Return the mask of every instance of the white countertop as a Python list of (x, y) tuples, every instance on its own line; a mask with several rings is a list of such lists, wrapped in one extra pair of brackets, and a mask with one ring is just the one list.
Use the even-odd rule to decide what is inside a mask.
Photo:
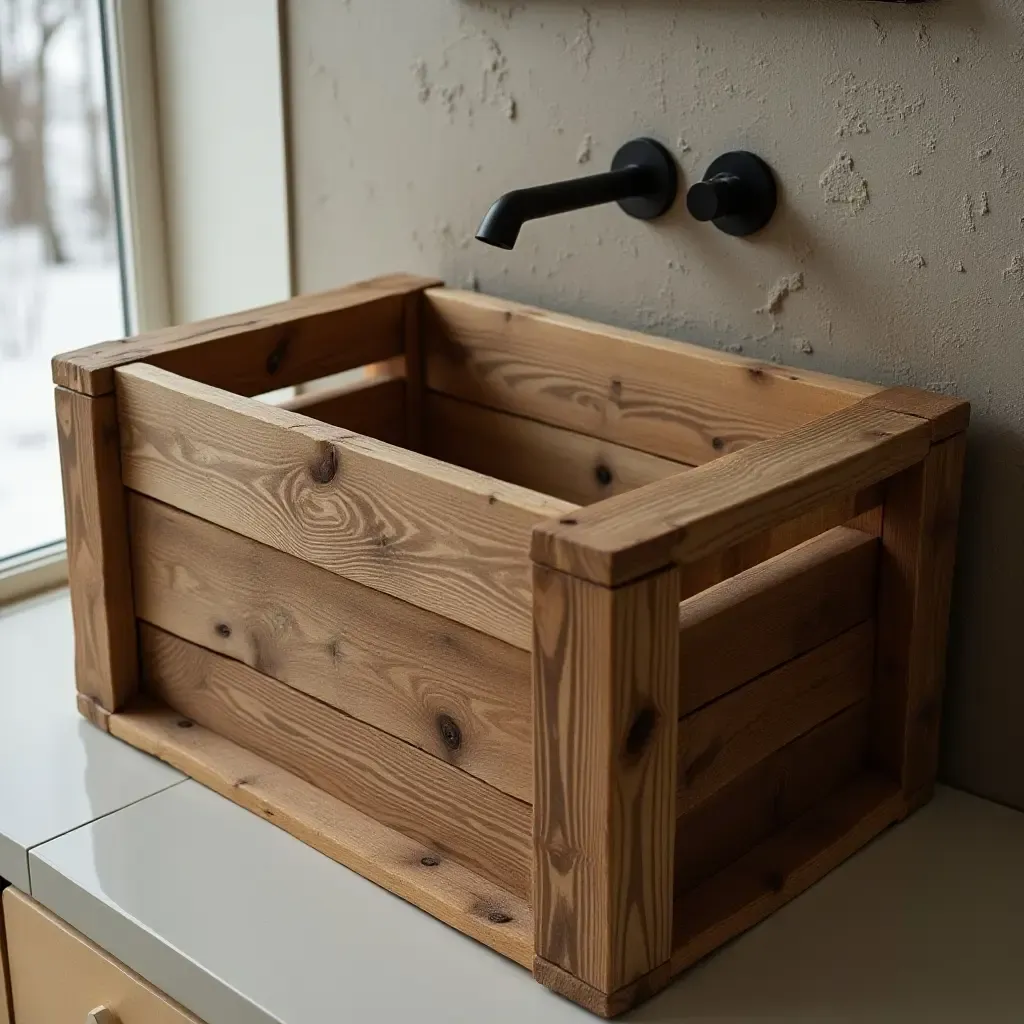
[[(571, 1024), (595, 1019), (536, 985), (528, 973), (327, 859), (271, 825), (188, 780), (30, 849), (31, 892), (35, 898), (211, 1024), (314, 1024), (410, 1021)], [(932, 804), (882, 837), (787, 907), (686, 974), (670, 989), (625, 1019), (646, 1022), (765, 1021), (1021, 1022), (1024, 1013), (1024, 814), (942, 787)], [(106, 737), (76, 728), (71, 733), (90, 748), (91, 770), (104, 776), (124, 757), (142, 757)], [(75, 715), (70, 675), (55, 686)], [(54, 713), (54, 730), (69, 729), (62, 710)], [(0, 835), (11, 830), (0, 798)], [(9, 642), (0, 619), (0, 658)], [(5, 676), (0, 683), (6, 701), (13, 682)], [(5, 753), (0, 764), (7, 773), (15, 763)]]

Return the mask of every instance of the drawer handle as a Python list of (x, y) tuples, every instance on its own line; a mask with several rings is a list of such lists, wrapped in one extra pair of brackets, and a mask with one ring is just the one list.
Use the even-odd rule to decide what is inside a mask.
[(88, 1013), (86, 1017), (85, 1024), (120, 1024), (119, 1020), (114, 1012), (104, 1006), (99, 1006)]

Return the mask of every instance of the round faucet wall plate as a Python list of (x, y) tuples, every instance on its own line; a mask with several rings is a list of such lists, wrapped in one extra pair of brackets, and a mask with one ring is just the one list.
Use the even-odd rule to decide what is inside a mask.
[(631, 166), (642, 167), (651, 171), (651, 189), (644, 194), (618, 201), (618, 205), (630, 216), (645, 220), (655, 219), (668, 211), (676, 199), (678, 188), (678, 173), (675, 161), (670, 152), (661, 143), (649, 138), (639, 138), (626, 143), (616, 153), (612, 162), (612, 171), (621, 170)]
[(740, 208), (735, 211), (712, 219), (714, 226), (725, 233), (739, 237), (750, 235), (764, 227), (771, 219), (777, 207), (777, 187), (773, 173), (767, 163), (754, 154), (742, 150), (724, 154), (713, 161), (706, 170), (703, 181), (711, 182), (715, 179), (729, 179)]

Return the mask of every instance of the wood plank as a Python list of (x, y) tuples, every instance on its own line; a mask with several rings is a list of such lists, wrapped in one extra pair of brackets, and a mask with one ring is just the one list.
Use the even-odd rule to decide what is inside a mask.
[(699, 467), (682, 476), (671, 477), (539, 525), (533, 532), (532, 554), (534, 561), (607, 586), (617, 586), (672, 563), (690, 563), (734, 546), (788, 520), (883, 481), (925, 457), (929, 443), (928, 422), (860, 404)]
[(592, 437), (433, 393), (427, 396), (429, 453), (446, 461), (581, 505), (589, 504), (691, 468), (685, 465)]
[(932, 444), (967, 430), (970, 418), (970, 403), (961, 399), (914, 388), (900, 386), (888, 388), (870, 397), (870, 404), (896, 412), (912, 415), (929, 420)]
[(675, 897), (732, 863), (749, 850), (797, 818), (863, 771), (867, 740), (868, 702), (864, 699), (822, 723), (752, 767), (678, 819), (676, 836)]
[(879, 604), (879, 635), (873, 735), (874, 763), (900, 781), (905, 796), (912, 808), (929, 799), (937, 772), (949, 615), (957, 537), (958, 517), (966, 435), (960, 434), (934, 446), (923, 462), (891, 482), (884, 516)]
[(674, 975), (762, 920), (814, 884), (904, 814), (904, 802), (894, 782), (867, 772), (736, 862), (676, 900), (673, 952), (670, 964)]
[(535, 953), (606, 993), (646, 973), (670, 956), (677, 700), (678, 582), (675, 569), (613, 592), (538, 566), (535, 570), (534, 718), (535, 724), (534, 881)]
[(122, 706), (138, 688), (138, 669), (124, 492), (122, 487), (117, 412), (113, 396), (94, 399), (57, 387), (55, 397), (65, 515), (70, 592), (75, 639), (75, 672), (77, 688), (111, 712)]
[(317, 294), (304, 295), (280, 303), (189, 324), (161, 329), (127, 340), (108, 342), (53, 357), (53, 383), (94, 396), (114, 391), (114, 368), (142, 361), (239, 394), (255, 395), (400, 355), (404, 349), (403, 316), (405, 296), (440, 283), (435, 279), (396, 273)]
[(425, 451), (424, 441), (425, 421), (425, 347), (423, 343), (423, 292), (418, 292), (406, 297), (403, 314), (403, 329), (405, 360), (405, 373), (407, 380), (406, 399), (406, 446), (417, 452)]
[(438, 848), (418, 842), (386, 826), (282, 768), (199, 725), (181, 728), (182, 716), (167, 709), (153, 708), (120, 713), (110, 718), (111, 734), (165, 761), (229, 799), (268, 820), (315, 849), (498, 952), (529, 968), (533, 958), (533, 921), (528, 902), (467, 869)]
[(392, 828), (465, 864), (469, 868), (525, 899), (530, 889), (530, 806), (411, 746), (241, 664), (145, 624), (140, 624), (141, 656), (146, 689), (182, 715), (273, 762)]
[(878, 542), (860, 531), (839, 527), (787, 551), (684, 601), (680, 607), (680, 712), (684, 715), (770, 670), (826, 642), (871, 616), (875, 603)]
[(678, 751), (679, 762), (678, 813), (684, 813), (791, 741), (868, 695), (873, 679), (874, 621), (868, 621), (681, 719), (679, 728)]
[(129, 507), (137, 616), (169, 632), (234, 659), (422, 749), (524, 801), (533, 801), (531, 681), (529, 655), (521, 650), (147, 498), (133, 494)]
[[(8, 964), (8, 955), (5, 922), (5, 916), (0, 906), (0, 1024), (12, 1024), (13, 1020), (11, 1005), (11, 991)], [(0, 891), (6, 891), (4, 882), (0, 881)], [(12, 897), (3, 897), (4, 900)]]
[(331, 425), (337, 426), (396, 445), (403, 445), (406, 437), (405, 407), (406, 381), (401, 378), (379, 378), (342, 384), (329, 389), (306, 392), (281, 403), (281, 407)]
[(475, 293), (433, 289), (427, 291), (428, 386), (433, 390), (690, 464), (699, 464), (844, 408), (879, 388), (582, 320)]
[(539, 520), (572, 511), (575, 506), (277, 408), (211, 388), (139, 363), (116, 371), (119, 414), (122, 426), (122, 473), (126, 486), (355, 581), (529, 650), (532, 630), (528, 550), (530, 531)]

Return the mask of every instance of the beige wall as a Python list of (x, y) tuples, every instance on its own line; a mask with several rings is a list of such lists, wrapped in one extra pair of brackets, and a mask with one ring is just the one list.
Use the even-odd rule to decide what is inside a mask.
[[(592, 0), (587, 6), (550, 0), (496, 3), (444, 0), (291, 0), (289, 22), (299, 286), (306, 291), (392, 269), (437, 272), (454, 284), (478, 283), (482, 290), (768, 358), (881, 382), (905, 382), (961, 394), (974, 403), (946, 723), (944, 772), (956, 784), (1024, 807), (1024, 263), (1024, 1), (950, 0), (919, 6), (836, 0)], [(641, 225), (609, 207), (526, 226), (515, 252), (498, 252), (471, 240), (489, 201), (508, 188), (605, 168), (618, 144), (639, 133), (651, 133), (672, 145), (690, 182), (720, 150), (748, 146), (774, 164), (784, 189), (783, 206), (773, 225), (754, 241), (732, 240), (675, 212), (656, 226)], [(804, 282), (771, 314), (765, 307), (773, 285), (793, 274)]]

